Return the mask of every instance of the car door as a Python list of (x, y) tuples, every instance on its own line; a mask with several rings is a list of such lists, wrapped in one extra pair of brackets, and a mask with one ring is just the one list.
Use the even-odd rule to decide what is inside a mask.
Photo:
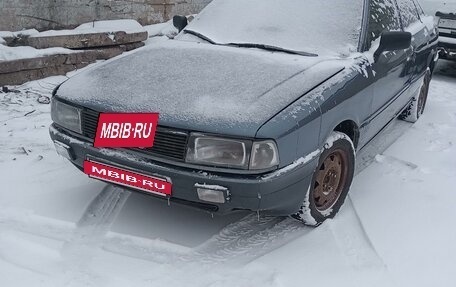
[(410, 86), (407, 92), (408, 97), (402, 98), (397, 102), (396, 107), (400, 109), (407, 101), (409, 99), (415, 95), (422, 81), (422, 78), (432, 58), (432, 38), (434, 38), (436, 32), (433, 26), (433, 21), (430, 22), (430, 27), (427, 27), (423, 22), (424, 15), (420, 15), (417, 4), (414, 0), (396, 0), (398, 5), (400, 17), (405, 31), (412, 33), (412, 44), (413, 54), (406, 71), (409, 76)]
[[(372, 105), (371, 110), (372, 114), (369, 123), (369, 134), (371, 138), (377, 134), (394, 116), (396, 107), (394, 103), (397, 99), (406, 89), (409, 83), (410, 75), (409, 68), (413, 53), (412, 48), (403, 50), (384, 52), (376, 59), (371, 58), (372, 64), (372, 68), (375, 79)], [(402, 26), (398, 9), (395, 0), (370, 0), (368, 31), (366, 41), (367, 54), (372, 55), (378, 48), (381, 36), (383, 32), (392, 31), (402, 31)]]

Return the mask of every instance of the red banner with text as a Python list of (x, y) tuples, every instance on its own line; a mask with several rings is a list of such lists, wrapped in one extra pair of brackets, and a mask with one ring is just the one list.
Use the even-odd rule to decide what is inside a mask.
[(151, 148), (153, 145), (157, 126), (159, 117), (159, 113), (102, 113), (99, 117), (94, 147), (101, 148)]

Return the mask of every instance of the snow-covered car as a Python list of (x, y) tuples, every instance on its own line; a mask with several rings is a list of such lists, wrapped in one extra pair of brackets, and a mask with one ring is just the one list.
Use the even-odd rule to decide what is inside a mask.
[(456, 2), (454, 2), (452, 6), (454, 7), (450, 10), (446, 10), (441, 11), (439, 10), (436, 14), (437, 18), (438, 16), (439, 39), (440, 57), (446, 59), (451, 59), (456, 60)]
[[(50, 134), (59, 152), (81, 169), (87, 159), (118, 170), (156, 177), (172, 184), (172, 194), (166, 199), (206, 210), (212, 213), (225, 213), (237, 210), (249, 210), (282, 216), (291, 215), (309, 225), (317, 225), (336, 214), (345, 200), (353, 178), (356, 152), (366, 147), (376, 135), (397, 118), (415, 122), (423, 112), (433, 69), (437, 58), (437, 35), (432, 17), (425, 16), (414, 0), (230, 0), (214, 0), (188, 25), (179, 25), (182, 30), (173, 40), (160, 38), (135, 53), (107, 62), (75, 75), (55, 90), (52, 100), (52, 124)], [(106, 112), (123, 113), (159, 112), (160, 118), (154, 146), (149, 149), (106, 149), (93, 146), (99, 115)]]

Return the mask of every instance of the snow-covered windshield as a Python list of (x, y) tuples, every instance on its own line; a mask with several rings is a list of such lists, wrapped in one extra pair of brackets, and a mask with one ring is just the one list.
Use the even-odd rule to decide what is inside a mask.
[(197, 34), (217, 44), (254, 44), (280, 48), (286, 50), (319, 54), (346, 54), (357, 49), (363, 13), (363, 0), (218, 0), (214, 0), (185, 28), (187, 32)]

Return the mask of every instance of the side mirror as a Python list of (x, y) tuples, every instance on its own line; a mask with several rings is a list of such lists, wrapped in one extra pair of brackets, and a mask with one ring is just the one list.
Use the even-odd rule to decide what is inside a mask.
[(396, 31), (394, 32), (386, 32), (382, 33), (379, 47), (374, 54), (374, 60), (377, 61), (379, 57), (383, 52), (400, 50), (409, 48), (411, 46), (412, 34), (409, 32), (404, 32)]
[(187, 17), (178, 15), (177, 15), (173, 17), (173, 24), (178, 30), (180, 32), (188, 25), (188, 21)]

